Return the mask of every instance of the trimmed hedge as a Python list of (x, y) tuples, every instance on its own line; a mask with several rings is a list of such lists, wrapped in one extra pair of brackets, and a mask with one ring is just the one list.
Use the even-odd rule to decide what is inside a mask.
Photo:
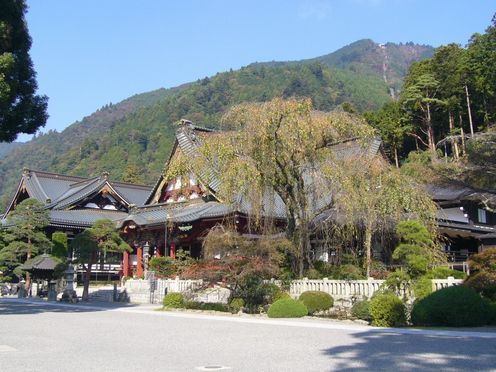
[(395, 294), (389, 293), (382, 293), (373, 297), (369, 305), (369, 309), (372, 320), (372, 325), (382, 327), (393, 327), (406, 325), (406, 309), (403, 303)]
[(359, 319), (369, 321), (371, 321), (371, 317), (369, 308), (370, 302), (366, 300), (362, 300), (357, 302), (352, 306), (351, 313), (353, 317)]
[(411, 318), (413, 325), (420, 326), (479, 326), (487, 324), (491, 321), (491, 310), (489, 301), (483, 299), (474, 289), (462, 286), (454, 286), (439, 290), (416, 302), (412, 310)]
[(182, 294), (180, 293), (169, 293), (164, 297), (163, 302), (163, 306), (167, 308), (184, 308), (185, 304), (184, 298)]
[(308, 311), (305, 305), (301, 301), (290, 299), (282, 299), (275, 302), (269, 307), (268, 314), (268, 318), (293, 318), (302, 317), (308, 314)]
[(334, 300), (331, 295), (325, 292), (319, 291), (307, 291), (300, 294), (299, 300), (303, 302), (307, 308), (309, 314), (313, 314), (320, 311), (327, 310), (333, 306)]
[(227, 305), (222, 303), (209, 303), (193, 301), (188, 301), (184, 303), (184, 308), (194, 310), (218, 311), (221, 312), (228, 312), (229, 310)]

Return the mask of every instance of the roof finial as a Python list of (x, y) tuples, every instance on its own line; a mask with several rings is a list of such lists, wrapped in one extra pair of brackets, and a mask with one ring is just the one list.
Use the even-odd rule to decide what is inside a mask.
[(30, 169), (26, 167), (24, 167), (23, 170), (23, 175), (27, 175), (30, 174)]
[(109, 172), (105, 171), (102, 172), (102, 177), (106, 179), (110, 178), (109, 177)]

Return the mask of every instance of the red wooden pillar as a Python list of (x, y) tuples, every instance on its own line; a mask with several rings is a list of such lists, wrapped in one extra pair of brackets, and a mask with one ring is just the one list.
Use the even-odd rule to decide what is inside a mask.
[(144, 272), (143, 263), (143, 248), (140, 246), (138, 246), (137, 251), (137, 270), (136, 274), (138, 277), (142, 277)]
[(170, 257), (173, 259), (177, 258), (176, 257), (176, 248), (175, 243), (171, 243), (170, 248)]
[(127, 277), (128, 275), (129, 277), (129, 254), (126, 250), (123, 255), (123, 276)]

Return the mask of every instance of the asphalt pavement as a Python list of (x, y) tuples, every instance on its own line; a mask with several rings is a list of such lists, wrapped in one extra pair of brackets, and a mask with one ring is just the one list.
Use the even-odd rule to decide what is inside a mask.
[(342, 370), (392, 371), (431, 370), (442, 371), (475, 370), (496, 370), (496, 333), (433, 331), (419, 331), (408, 329), (379, 329), (360, 325), (308, 319), (298, 320), (274, 320), (252, 317), (224, 316), (189, 313), (156, 311), (151, 306), (75, 305), (50, 304), (12, 299), (0, 299), (0, 372), (43, 371), (278, 371), (329, 371)]

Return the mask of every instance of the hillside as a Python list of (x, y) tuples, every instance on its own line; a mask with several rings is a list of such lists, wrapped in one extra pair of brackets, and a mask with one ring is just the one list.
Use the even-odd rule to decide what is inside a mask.
[(8, 155), (10, 152), (19, 147), (22, 146), (22, 143), (18, 142), (14, 142), (10, 143), (0, 142), (0, 159), (1, 159)]
[[(232, 105), (248, 101), (264, 101), (276, 96), (310, 96), (318, 110), (330, 110), (345, 102), (351, 103), (360, 111), (377, 108), (389, 100), (388, 86), (381, 75), (375, 72), (376, 68), (368, 57), (360, 57), (360, 49), (355, 45), (352, 52), (346, 53), (348, 46), (337, 51), (341, 57), (324, 56), (294, 63), (253, 64), (235, 71), (221, 73), (172, 89), (163, 89), (131, 97), (119, 103), (106, 105), (91, 115), (73, 124), (60, 133), (52, 132), (41, 135), (10, 153), (0, 161), (0, 172), (3, 176), (0, 180), (0, 207), (5, 206), (15, 187), (23, 167), (86, 176), (97, 174), (105, 170), (110, 171), (114, 179), (135, 180), (149, 184), (153, 183), (162, 170), (164, 162), (172, 146), (174, 125), (180, 118), (186, 118), (202, 125), (213, 127), (217, 126), (222, 113)], [(332, 58), (339, 62), (332, 62), (336, 67), (330, 67)], [(369, 53), (365, 47), (363, 53)]]

